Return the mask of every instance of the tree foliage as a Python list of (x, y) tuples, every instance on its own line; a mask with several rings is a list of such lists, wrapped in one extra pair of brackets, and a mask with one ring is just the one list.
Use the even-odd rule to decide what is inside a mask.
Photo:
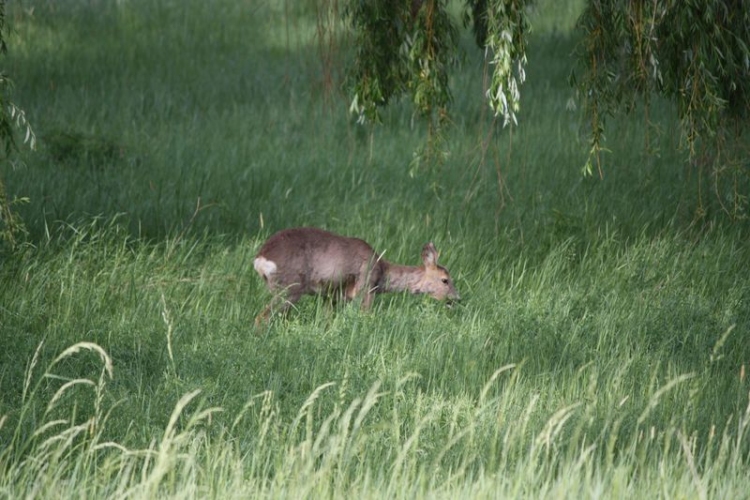
[[(348, 0), (344, 12), (354, 31), (355, 41), (355, 57), (349, 72), (348, 81), (352, 99), (350, 109), (360, 123), (367, 121), (380, 122), (380, 109), (399, 97), (408, 96), (417, 114), (427, 119), (429, 126), (426, 146), (415, 152), (412, 168), (418, 166), (422, 160), (443, 156), (443, 125), (447, 122), (452, 99), (449, 83), (449, 71), (458, 64), (459, 26), (449, 11), (450, 0)], [(502, 115), (504, 125), (517, 123), (516, 115), (520, 108), (520, 86), (525, 81), (527, 14), (526, 7), (532, 0), (465, 0), (464, 23), (473, 25), (477, 42), (483, 48), (493, 69), (487, 96), (489, 103), (496, 115)]]
[(466, 8), (464, 16), (464, 24), (471, 24), (473, 29), (477, 45), (485, 50), (493, 69), (490, 85), (487, 91), (488, 103), (495, 113), (502, 116), (504, 125), (512, 124), (517, 125), (517, 114), (520, 110), (520, 87), (525, 81), (526, 50), (529, 25), (527, 14), (530, 0), (466, 0)]
[[(716, 180), (721, 172), (731, 171), (734, 189), (730, 197), (735, 210), (746, 202), (749, 165), (743, 162), (741, 134), (747, 123), (750, 98), (750, 0), (588, 0), (578, 23), (582, 40), (572, 81), (583, 98), (591, 129), (591, 148), (586, 170), (590, 174), (595, 163), (600, 172), (606, 118), (619, 110), (631, 111), (641, 102), (647, 111), (652, 96), (660, 95), (677, 104), (683, 139), (691, 165), (712, 165)], [(346, 13), (355, 34), (355, 57), (349, 76), (352, 101), (350, 109), (361, 120), (379, 120), (379, 109), (400, 95), (408, 95), (421, 114), (444, 121), (451, 99), (447, 76), (457, 59), (458, 28), (448, 12), (448, 0), (348, 0)], [(491, 64), (491, 80), (485, 95), (490, 106), (506, 125), (516, 125), (520, 104), (520, 88), (525, 79), (526, 49), (529, 30), (528, 12), (534, 0), (464, 0), (464, 24), (472, 27), (476, 41)]]
[[(736, 148), (742, 144), (742, 129), (747, 125), (750, 103), (750, 0), (589, 0), (579, 22), (584, 38), (579, 55), (580, 78), (573, 79), (584, 97), (592, 132), (589, 172), (594, 158), (600, 171), (605, 119), (620, 109), (631, 110), (641, 101), (647, 109), (652, 95), (662, 95), (676, 104), (683, 139), (690, 163), (702, 167), (712, 165), (715, 179), (730, 166), (731, 175), (744, 181), (746, 192), (749, 165), (743, 165), (739, 155), (746, 157), (747, 151)], [(737, 214), (746, 201), (741, 187), (730, 194), (731, 210)], [(723, 198), (717, 183), (717, 193)]]
[[(357, 115), (359, 120), (380, 120), (379, 109), (395, 98), (405, 94), (409, 96), (418, 113), (440, 123), (447, 117), (451, 96), (448, 79), (450, 69), (458, 62), (458, 25), (449, 12), (448, 0), (350, 0), (346, 9), (346, 15), (354, 30), (356, 53), (349, 77), (349, 85), (352, 95), (351, 111)], [(505, 124), (515, 123), (520, 101), (520, 86), (525, 79), (527, 15), (526, 7), (530, 0), (466, 0), (464, 22), (473, 25), (477, 42), (486, 50), (494, 69), (491, 84), (487, 94), (490, 104), (495, 112), (503, 115)]]
[[(8, 96), (12, 88), (12, 83), (5, 73), (0, 70), (0, 166), (4, 167), (10, 165), (12, 156), (17, 149), (14, 133), (17, 128), (24, 132), (24, 142), (29, 143), (32, 149), (35, 145), (35, 137), (33, 131), (27, 121), (24, 112), (9, 100)], [(9, 199), (4, 182), (0, 175), (0, 243), (15, 248), (18, 243), (19, 237), (25, 233), (25, 227), (20, 217), (13, 209), (14, 204), (26, 201), (25, 199)], [(7, 53), (7, 46), (5, 41), (6, 19), (6, 3), (0, 0), (0, 58)]]
[(448, 83), (449, 67), (455, 63), (458, 38), (458, 32), (446, 10), (446, 0), (407, 1), (401, 0), (352, 0), (345, 11), (356, 33), (356, 57), (350, 76), (353, 98), (350, 111), (358, 115), (359, 120), (379, 120), (379, 108), (386, 105), (395, 97), (408, 93), (416, 109), (421, 115), (444, 117), (451, 99)]

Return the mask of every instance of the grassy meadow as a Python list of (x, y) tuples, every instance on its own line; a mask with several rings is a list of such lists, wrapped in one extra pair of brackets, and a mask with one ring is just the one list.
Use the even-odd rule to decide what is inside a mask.
[[(13, 101), (23, 108), (38, 137), (37, 151), (24, 150), (1, 174), (9, 193), (30, 200), (17, 208), (29, 230), (27, 246), (0, 263), (0, 498), (748, 498), (750, 450), (750, 252), (747, 221), (728, 222), (716, 200), (698, 200), (698, 178), (684, 165), (673, 108), (654, 101), (648, 124), (639, 113), (611, 118), (603, 178), (581, 176), (588, 148), (567, 82), (576, 40), (573, 26), (582, 2), (540, 1), (534, 24), (519, 127), (510, 132), (494, 122), (483, 96), (483, 57), (464, 33), (465, 58), (451, 80), (454, 96), (452, 123), (445, 135), (445, 154), (422, 162), (413, 153), (425, 144), (426, 128), (403, 101), (386, 110), (383, 126), (356, 125), (340, 85), (351, 39), (342, 26), (330, 23), (324, 5), (342, 8), (336, 1), (28, 0), (8, 3), (8, 54), (1, 63), (15, 83)], [(434, 241), (464, 300), (451, 310), (427, 298), (398, 294), (377, 297), (371, 313), (306, 297), (291, 314), (256, 333), (252, 320), (270, 297), (251, 266), (256, 249), (276, 229), (310, 224), (365, 239), (392, 261), (417, 265), (423, 243)], [(709, 216), (696, 224), (695, 212), (705, 205)]]

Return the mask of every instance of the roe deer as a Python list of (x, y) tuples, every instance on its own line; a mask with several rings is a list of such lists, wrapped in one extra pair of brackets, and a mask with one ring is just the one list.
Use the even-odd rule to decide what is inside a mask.
[(406, 291), (416, 294), (427, 294), (438, 300), (454, 301), (460, 298), (447, 269), (437, 264), (438, 253), (432, 242), (426, 244), (421, 252), (423, 266), (406, 266), (389, 263), (376, 254), (370, 245), (361, 239), (342, 236), (316, 228), (295, 228), (280, 231), (271, 236), (260, 249), (254, 261), (254, 267), (275, 297), (255, 319), (256, 325), (267, 322), (275, 307), (281, 312), (286, 311), (305, 294), (313, 294), (342, 296), (348, 302), (362, 294), (361, 309), (370, 309), (375, 293)]

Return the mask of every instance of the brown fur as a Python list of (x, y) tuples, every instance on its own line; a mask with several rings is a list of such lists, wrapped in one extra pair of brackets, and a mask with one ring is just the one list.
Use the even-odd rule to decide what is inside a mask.
[(432, 243), (425, 244), (422, 253), (423, 266), (406, 266), (389, 263), (376, 254), (370, 245), (361, 239), (341, 236), (318, 228), (296, 228), (279, 231), (270, 237), (258, 252), (255, 261), (255, 268), (275, 297), (256, 318), (256, 324), (267, 322), (276, 307), (282, 313), (306, 294), (315, 294), (339, 296), (350, 301), (362, 295), (362, 309), (370, 309), (375, 293), (398, 291), (427, 294), (439, 300), (456, 300), (460, 298), (447, 269), (437, 264), (438, 253)]

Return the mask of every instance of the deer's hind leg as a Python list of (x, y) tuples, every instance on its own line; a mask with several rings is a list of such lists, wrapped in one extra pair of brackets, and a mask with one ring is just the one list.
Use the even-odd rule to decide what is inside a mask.
[(256, 315), (255, 322), (256, 327), (269, 322), (272, 315), (276, 313), (285, 314), (294, 304), (298, 302), (302, 295), (302, 287), (298, 284), (294, 284), (284, 289), (280, 289), (269, 281), (269, 288), (273, 294), (273, 297), (260, 314)]

